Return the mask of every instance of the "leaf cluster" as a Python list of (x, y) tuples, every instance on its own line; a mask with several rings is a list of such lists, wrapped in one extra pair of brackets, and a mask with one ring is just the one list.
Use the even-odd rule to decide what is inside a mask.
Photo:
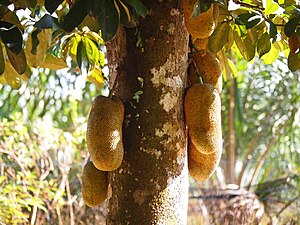
[(226, 1), (219, 5), (219, 19), (218, 24), (214, 32), (209, 39), (209, 48), (213, 53), (217, 53), (221, 59), (224, 68), (227, 68), (227, 74), (235, 72), (232, 68), (232, 63), (225, 57), (228, 53), (231, 55), (235, 53), (246, 60), (251, 61), (256, 56), (262, 59), (265, 64), (272, 64), (278, 57), (281, 51), (288, 59), (288, 66), (291, 71), (295, 71), (300, 69), (300, 10), (295, 1), (291, 0), (284, 0), (276, 2), (272, 0), (257, 1), (253, 0), (242, 1), (236, 0), (234, 1)]
[[(104, 65), (104, 42), (113, 39), (120, 26), (131, 27), (138, 25), (138, 16), (145, 17), (148, 12), (141, 0), (78, 0), (74, 1), (66, 0), (24, 0), (20, 1), (2, 0), (0, 4), (0, 83), (9, 85), (15, 89), (21, 88), (22, 80), (28, 80), (32, 72), (32, 68), (42, 67), (43, 68), (58, 69), (78, 66), (79, 70), (92, 82), (99, 86), (103, 85), (104, 79), (102, 75), (102, 69)], [(272, 64), (282, 51), (288, 60), (288, 65), (291, 71), (297, 71), (300, 67), (300, 10), (295, 0), (282, 0), (278, 1), (268, 0), (259, 1), (253, 0), (197, 0), (192, 16), (197, 17), (200, 13), (205, 12), (213, 4), (219, 4), (219, 13), (218, 22), (213, 34), (209, 37), (209, 48), (213, 53), (217, 53), (220, 60), (226, 76), (232, 74), (236, 75), (236, 68), (230, 57), (235, 54), (251, 62), (256, 55), (267, 64)]]
[[(55, 70), (69, 67), (73, 68), (77, 66), (82, 73), (92, 82), (98, 87), (102, 87), (104, 82), (102, 71), (104, 65), (104, 43), (100, 33), (99, 18), (102, 14), (96, 14), (94, 5), (98, 5), (98, 10), (105, 13), (104, 18), (111, 10), (105, 6), (114, 1), (77, 1), (73, 3), (69, 1), (32, 1), (28, 0), (21, 3), (13, 1), (0, 1), (0, 84), (9, 84), (12, 88), (17, 89), (21, 88), (22, 81), (26, 81), (30, 78), (33, 68), (47, 68)], [(118, 14), (118, 18), (117, 23), (110, 18), (109, 20), (118, 25), (124, 20), (124, 12), (127, 16), (128, 22), (133, 23), (133, 14), (126, 6), (131, 5), (137, 9), (140, 14), (145, 16), (147, 11), (143, 5), (138, 1), (129, 1), (126, 4), (119, 1), (114, 6)], [(102, 30), (103, 37), (112, 37), (116, 34)], [(124, 7), (123, 9), (117, 8), (118, 4)], [(110, 24), (107, 29), (111, 29)]]

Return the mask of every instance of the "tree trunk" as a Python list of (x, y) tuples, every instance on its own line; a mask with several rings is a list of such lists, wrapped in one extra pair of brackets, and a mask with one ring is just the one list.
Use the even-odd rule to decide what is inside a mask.
[(123, 126), (123, 139), (125, 151), (123, 163), (119, 169), (110, 173), (109, 177), (110, 183), (109, 192), (107, 225), (130, 224), (175, 224), (179, 225), (186, 224), (187, 218), (188, 186), (187, 151), (187, 134), (184, 122), (183, 107), (183, 99), (187, 76), (188, 35), (184, 25), (182, 10), (180, 8), (180, 1), (157, 1), (149, 0), (144, 2), (150, 12), (145, 19), (140, 19), (139, 27), (128, 29), (129, 28), (120, 29), (117, 36), (107, 47), (108, 58), (113, 86), (113, 94), (120, 97), (125, 104), (125, 118)]

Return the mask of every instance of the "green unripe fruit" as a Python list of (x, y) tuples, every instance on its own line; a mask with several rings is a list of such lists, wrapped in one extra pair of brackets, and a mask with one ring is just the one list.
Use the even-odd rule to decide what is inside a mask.
[(86, 205), (93, 207), (97, 206), (103, 202), (104, 202), (107, 197), (108, 189), (108, 172), (99, 170), (93, 165), (92, 161), (90, 161), (83, 167), (82, 180), (82, 191), (83, 199)]
[(213, 152), (209, 154), (204, 154), (198, 151), (195, 146), (191, 143), (189, 143), (188, 158), (188, 162), (189, 174), (195, 179), (200, 181), (204, 181), (210, 178), (211, 176), (214, 172), (219, 163), (221, 156), (222, 152)]
[(221, 152), (222, 148), (222, 140), (221, 117), (221, 102), (220, 97), (218, 93), (212, 85), (206, 84), (196, 84), (187, 90), (184, 102), (184, 106), (186, 122), (189, 128), (189, 136), (192, 143), (196, 148), (200, 152), (204, 154), (209, 154), (213, 152)]
[(192, 77), (197, 77), (201, 76), (203, 83), (207, 83), (212, 85), (217, 89), (218, 93), (221, 93), (222, 89), (222, 68), (221, 68), (219, 60), (217, 59), (215, 55), (207, 50), (201, 50), (192, 54), (191, 55), (191, 60), (192, 62), (189, 67), (189, 76)]
[(111, 99), (103, 96), (99, 96), (93, 101), (91, 111), (89, 115), (87, 127), (87, 132), (86, 136), (87, 140), (87, 144), (90, 155), (94, 164), (97, 169), (105, 171), (110, 171), (115, 170), (121, 165), (123, 158), (124, 151), (123, 147), (122, 136), (122, 127), (124, 116), (124, 107), (123, 102), (119, 99), (114, 97)]
[(207, 38), (212, 34), (217, 24), (217, 20), (216, 19), (218, 16), (218, 8), (214, 4), (205, 12), (200, 13), (197, 17), (193, 17), (192, 14), (193, 14), (194, 6), (197, 1), (198, 0), (182, 0), (182, 1), (185, 23), (188, 33), (191, 34), (191, 35), (193, 39), (200, 38), (202, 39)]

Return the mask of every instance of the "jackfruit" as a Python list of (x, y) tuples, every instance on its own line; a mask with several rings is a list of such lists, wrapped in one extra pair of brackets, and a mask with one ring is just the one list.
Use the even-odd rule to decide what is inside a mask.
[(185, 23), (188, 33), (192, 36), (193, 39), (200, 38), (202, 39), (207, 38), (212, 34), (217, 24), (215, 18), (216, 14), (214, 4), (205, 12), (200, 13), (197, 17), (193, 17), (192, 14), (193, 14), (194, 6), (197, 1), (198, 0), (182, 0), (183, 8)]
[(196, 84), (187, 90), (184, 102), (184, 107), (185, 113), (186, 123), (189, 128), (189, 136), (191, 141), (198, 151), (204, 154), (209, 154), (213, 152), (220, 152), (222, 148), (222, 140), (221, 117), (221, 102), (220, 97), (216, 90), (212, 85), (208, 84)]
[(122, 101), (116, 97), (110, 98), (103, 96), (99, 96), (95, 98), (92, 104), (92, 107), (89, 115), (86, 134), (88, 150), (94, 164), (97, 169), (105, 171), (110, 171), (115, 170), (121, 165), (123, 158), (124, 151), (123, 147), (122, 136), (122, 127), (124, 116), (124, 106)]
[(196, 38), (198, 39), (193, 40), (193, 44), (197, 49), (198, 50), (208, 50), (208, 38), (203, 38), (205, 39)]
[[(190, 55), (192, 63), (190, 64), (189, 69), (189, 76), (192, 77), (197, 76), (201, 76), (203, 83), (208, 83), (212, 85), (217, 89), (218, 93), (221, 93), (222, 89), (222, 68), (221, 68), (219, 60), (216, 58), (214, 54), (209, 51), (205, 50), (201, 50), (199, 51), (194, 53)], [(193, 63), (194, 60), (195, 63)]]
[(107, 197), (108, 189), (108, 172), (98, 170), (90, 160), (83, 168), (82, 177), (82, 194), (85, 204), (91, 207), (94, 207), (104, 202)]
[(188, 162), (189, 174), (194, 178), (197, 180), (203, 181), (209, 179), (214, 172), (220, 161), (222, 152), (216, 151), (209, 154), (204, 154), (198, 151), (195, 146), (191, 143), (189, 143), (188, 158)]

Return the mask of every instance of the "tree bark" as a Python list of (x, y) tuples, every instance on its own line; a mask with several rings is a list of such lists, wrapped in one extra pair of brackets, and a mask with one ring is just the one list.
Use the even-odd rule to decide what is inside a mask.
[(108, 60), (110, 67), (111, 81), (113, 85), (113, 94), (120, 97), (125, 104), (125, 118), (123, 126), (123, 141), (125, 150), (124, 159), (121, 167), (109, 174), (109, 182), (110, 180), (107, 221), (107, 225), (130, 224), (165, 224), (172, 224), (183, 225), (187, 223), (188, 181), (187, 156), (187, 134), (184, 122), (183, 107), (183, 100), (187, 77), (188, 34), (185, 28), (182, 11), (180, 7), (180, 1), (158, 1), (148, 0), (142, 2), (147, 6), (149, 13), (145, 19), (140, 19), (139, 27), (128, 29), (129, 28), (120, 29), (116, 37), (107, 47)]

